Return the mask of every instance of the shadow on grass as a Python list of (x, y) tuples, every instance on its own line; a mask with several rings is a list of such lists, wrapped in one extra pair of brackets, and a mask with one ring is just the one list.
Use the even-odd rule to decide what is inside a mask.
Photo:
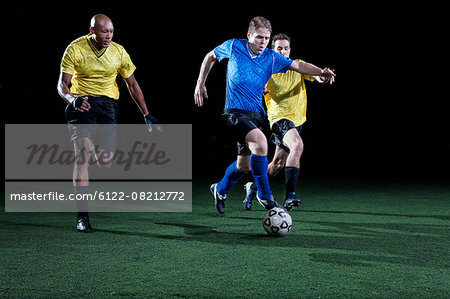
[(446, 215), (413, 215), (407, 214), (383, 213), (371, 212), (349, 211), (340, 211), (318, 210), (314, 210), (303, 209), (299, 210), (292, 211), (295, 213), (318, 213), (339, 214), (349, 214), (358, 215), (379, 216), (397, 217), (418, 218), (429, 218), (443, 220), (450, 220), (450, 216)]
[[(176, 240), (186, 242), (197, 242), (227, 246), (242, 245), (248, 247), (299, 249), (308, 254), (312, 261), (324, 263), (339, 264), (353, 266), (369, 266), (381, 262), (395, 264), (441, 268), (450, 268), (448, 257), (450, 253), (449, 225), (389, 223), (367, 223), (327, 221), (297, 221), (297, 227), (291, 233), (284, 237), (272, 237), (263, 233), (255, 233), (228, 231), (221, 227), (174, 222), (166, 222), (156, 221), (152, 224), (163, 226), (183, 228), (183, 233), (158, 233), (158, 230), (147, 231), (115, 230), (94, 227), (95, 231), (92, 240), (104, 239), (106, 234), (110, 234), (164, 240)], [(57, 224), (33, 223), (6, 221), (0, 221), (2, 226), (6, 226), (42, 228), (42, 234), (55, 233), (55, 229), (60, 233), (68, 227)], [(247, 217), (235, 217), (247, 219)]]
[[(444, 261), (449, 252), (448, 247), (444, 245), (448, 238), (448, 226), (399, 224), (359, 223), (345, 224), (338, 222), (322, 222), (315, 223), (326, 228), (305, 230), (305, 233), (291, 234), (283, 238), (270, 236), (266, 234), (259, 234), (228, 232), (220, 231), (210, 226), (181, 223), (154, 223), (160, 225), (184, 228), (184, 235), (165, 235), (154, 233), (146, 233), (106, 230), (98, 229), (99, 232), (147, 237), (170, 240), (177, 240), (187, 242), (203, 242), (222, 245), (241, 245), (257, 247), (272, 247), (308, 249), (314, 250), (308, 254), (312, 261), (318, 262), (356, 266), (370, 266), (374, 263), (382, 262), (412, 266), (427, 266), (441, 268), (446, 268), (450, 265)], [(322, 249), (331, 250), (339, 250), (339, 252), (324, 253)]]

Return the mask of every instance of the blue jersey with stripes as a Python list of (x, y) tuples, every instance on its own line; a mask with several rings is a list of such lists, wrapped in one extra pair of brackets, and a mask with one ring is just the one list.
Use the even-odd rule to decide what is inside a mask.
[(281, 72), (285, 73), (291, 65), (293, 60), (267, 48), (260, 54), (256, 56), (250, 49), (248, 40), (244, 39), (240, 40), (236, 39), (231, 39), (218, 46), (214, 49), (214, 53), (219, 61), (228, 58), (226, 82), (226, 94), (225, 109), (239, 109), (254, 112), (265, 113), (262, 101), (263, 90), (265, 85), (270, 78), (272, 74)]

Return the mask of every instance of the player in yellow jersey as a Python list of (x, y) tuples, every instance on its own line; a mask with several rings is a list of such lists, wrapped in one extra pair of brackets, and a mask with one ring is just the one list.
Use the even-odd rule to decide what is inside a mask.
[[(77, 159), (75, 160), (73, 175), (74, 192), (78, 194), (88, 193), (89, 178), (88, 173), (89, 162), (92, 156), (98, 157), (98, 165), (106, 167), (111, 166), (115, 148), (118, 107), (119, 91), (116, 81), (117, 73), (122, 76), (132, 97), (138, 106), (150, 131), (152, 123), (157, 123), (156, 119), (150, 115), (141, 89), (134, 75), (135, 67), (124, 47), (112, 41), (114, 27), (111, 19), (102, 14), (97, 14), (91, 19), (90, 33), (75, 40), (67, 47), (62, 59), (60, 76), (57, 87), (58, 93), (67, 103), (66, 116)], [(87, 201), (77, 201), (77, 231), (84, 232), (92, 232), (87, 209)], [(98, 146), (94, 148), (92, 141), (95, 135)]]
[[(267, 113), (272, 132), (271, 140), (276, 146), (275, 153), (273, 158), (268, 167), (268, 172), (270, 176), (275, 176), (285, 167), (286, 196), (284, 206), (287, 210), (291, 210), (293, 206), (299, 206), (301, 202), (296, 196), (295, 191), (300, 169), (300, 160), (303, 150), (303, 141), (300, 135), (302, 126), (306, 119), (306, 92), (304, 80), (315, 81), (322, 83), (334, 83), (334, 77), (328, 78), (317, 76), (311, 76), (305, 75), (288, 70), (285, 74), (273, 74), (266, 86), (265, 100), (267, 108)], [(285, 34), (280, 33), (274, 36), (272, 42), (272, 49), (286, 57), (289, 57), (291, 52), (290, 43), (290, 38)], [(247, 210), (251, 210), (252, 200), (256, 191), (256, 185), (252, 182), (245, 184), (246, 196), (244, 201), (244, 205)]]

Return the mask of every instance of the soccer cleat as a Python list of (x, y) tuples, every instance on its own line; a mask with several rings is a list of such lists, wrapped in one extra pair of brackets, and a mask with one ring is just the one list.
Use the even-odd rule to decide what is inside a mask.
[(296, 196), (295, 193), (291, 192), (285, 200), (284, 203), (284, 207), (287, 211), (291, 211), (292, 207), (296, 207), (300, 206), (301, 202)]
[(273, 197), (272, 195), (271, 199), (260, 199), (257, 193), (256, 196), (256, 197), (258, 201), (266, 210), (270, 210), (275, 207), (278, 207), (284, 209), (284, 207), (283, 207), (277, 203)]
[(78, 232), (91, 233), (93, 232), (92, 228), (90, 224), (89, 217), (86, 212), (86, 215), (83, 215), (85, 216), (79, 215), (77, 217), (77, 224), (76, 228)]
[(246, 210), (251, 210), (252, 205), (252, 201), (256, 193), (252, 188), (252, 184), (253, 186), (254, 182), (249, 182), (244, 185), (244, 189), (246, 193), (245, 199), (244, 199), (243, 203)]
[(220, 214), (223, 214), (225, 211), (225, 205), (226, 195), (223, 196), (218, 193), (217, 190), (217, 183), (215, 183), (210, 186), (210, 190), (214, 198), (215, 202), (215, 206), (217, 210)]

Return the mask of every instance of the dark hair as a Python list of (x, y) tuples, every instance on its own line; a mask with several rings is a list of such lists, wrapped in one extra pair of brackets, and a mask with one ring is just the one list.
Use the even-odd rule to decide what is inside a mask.
[(265, 28), (271, 32), (272, 32), (272, 27), (270, 21), (260, 16), (256, 16), (258, 17), (254, 17), (250, 22), (248, 31), (252, 34), (256, 31), (257, 28), (261, 28), (261, 27)]
[(283, 33), (279, 33), (275, 35), (274, 35), (272, 39), (272, 50), (275, 46), (275, 42), (278, 40), (287, 40), (289, 42), (289, 46), (291, 44), (291, 40), (289, 36)]

